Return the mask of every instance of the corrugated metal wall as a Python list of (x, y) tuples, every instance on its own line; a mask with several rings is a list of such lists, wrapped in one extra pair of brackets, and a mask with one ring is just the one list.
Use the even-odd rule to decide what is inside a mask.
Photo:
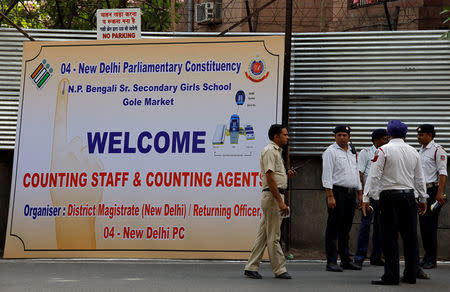
[(436, 141), (450, 150), (450, 42), (439, 39), (442, 31), (402, 31), (396, 32), (303, 33), (295, 35), (292, 40), (291, 89), (290, 111), (291, 155), (320, 155), (328, 145), (334, 141), (332, 130), (336, 124), (348, 123), (352, 128), (352, 141), (357, 148), (370, 145), (370, 134), (375, 128), (385, 127), (389, 119), (400, 119), (408, 124), (409, 130), (407, 141), (417, 147), (415, 128), (420, 124), (426, 122), (435, 124), (437, 131)]
[[(301, 33), (293, 35), (292, 45), (290, 121), (291, 145), (291, 155), (319, 155), (333, 141), (332, 130), (335, 124), (348, 123), (353, 129), (352, 141), (357, 148), (370, 145), (370, 134), (373, 129), (385, 126), (389, 119), (399, 118), (406, 122), (411, 129), (407, 140), (416, 146), (415, 127), (422, 122), (429, 122), (435, 124), (438, 132), (437, 141), (450, 150), (450, 65), (450, 43), (439, 39), (442, 31), (403, 31), (396, 32)], [(15, 30), (2, 28), (0, 32), (0, 149), (14, 149), (14, 144), (19, 93), (22, 47), (22, 42), (28, 40)], [(83, 40), (96, 38), (96, 31), (44, 30), (28, 30), (27, 32), (37, 40)], [(213, 36), (209, 33), (143, 33), (143, 38), (165, 37)]]
[[(14, 149), (15, 138), (19, 100), (23, 42), (29, 40), (15, 29), (0, 28), (0, 33), (0, 149)], [(96, 39), (96, 32), (60, 30), (26, 30), (30, 35), (37, 40), (45, 41), (54, 40), (77, 40)]]

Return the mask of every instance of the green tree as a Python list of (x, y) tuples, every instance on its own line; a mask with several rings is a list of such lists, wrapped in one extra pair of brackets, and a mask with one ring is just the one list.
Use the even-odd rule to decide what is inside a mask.
[[(147, 1), (139, 1), (143, 3), (141, 8), (142, 14), (141, 18), (142, 22), (142, 30), (144, 30), (144, 26), (148, 31), (166, 31), (170, 29), (171, 25), (171, 0), (149, 0)], [(176, 3), (175, 8), (176, 11), (181, 8), (182, 5), (180, 3)], [(178, 23), (180, 16), (179, 14), (175, 14), (176, 18), (175, 21)]]
[[(39, 10), (41, 5), (40, 1), (28, 1), (10, 0), (8, 1), (0, 0), (0, 8), (3, 14), (5, 14), (16, 24), (21, 27), (26, 28), (46, 28), (45, 24), (50, 16), (43, 11)], [(3, 21), (2, 20), (1, 26), (11, 26), (7, 22), (0, 17)]]
[[(450, 40), (450, 31), (449, 31), (445, 33), (441, 36), (441, 39), (446, 39)], [(444, 7), (443, 12), (442, 10), (441, 15), (443, 14), (447, 14), (447, 16), (450, 11), (450, 7)], [(444, 24), (449, 22), (450, 21), (450, 17), (449, 15), (443, 23), (444, 23)]]
[[(96, 10), (104, 8), (135, 8), (137, 7), (141, 9), (141, 27), (142, 31), (165, 31), (171, 28), (171, 0), (66, 0), (36, 0), (32, 1), (14, 0), (0, 0), (0, 9), (15, 23), (21, 27), (26, 28), (43, 28), (66, 29), (91, 30), (96, 29)], [(180, 16), (177, 12), (175, 15), (176, 22), (180, 20)], [(176, 11), (183, 5), (180, 3), (176, 3)], [(4, 20), (2, 26), (8, 25)]]

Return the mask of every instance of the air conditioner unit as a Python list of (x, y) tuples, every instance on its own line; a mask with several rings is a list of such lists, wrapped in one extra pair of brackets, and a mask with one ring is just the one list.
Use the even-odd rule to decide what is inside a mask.
[(216, 1), (219, 3), (211, 2), (206, 2), (198, 4), (196, 4), (195, 9), (195, 19), (197, 24), (217, 24), (222, 22), (221, 11), (221, 1)]

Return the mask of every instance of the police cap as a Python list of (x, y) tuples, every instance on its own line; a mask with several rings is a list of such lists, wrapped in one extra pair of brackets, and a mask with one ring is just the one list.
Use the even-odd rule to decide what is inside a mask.
[(351, 130), (350, 126), (346, 125), (337, 125), (333, 131), (333, 133), (344, 132), (350, 134)]
[(371, 135), (372, 139), (372, 140), (377, 139), (379, 139), (383, 137), (388, 135), (386, 129), (380, 129), (382, 128), (378, 129), (377, 129), (373, 131)]
[(420, 125), (417, 129), (417, 132), (420, 133), (428, 133), (435, 134), (435, 130), (433, 125), (429, 124), (424, 124)]

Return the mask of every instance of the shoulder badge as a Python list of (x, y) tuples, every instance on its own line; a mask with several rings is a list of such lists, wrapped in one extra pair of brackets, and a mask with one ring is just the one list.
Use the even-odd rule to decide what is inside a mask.
[(379, 156), (379, 153), (380, 151), (383, 152), (384, 155), (384, 152), (381, 147), (380, 148), (379, 147), (375, 153), (374, 158), (373, 157), (372, 162), (376, 162)]
[(372, 162), (376, 162), (379, 156), (379, 151), (378, 149), (375, 153), (374, 158), (373, 156)]

